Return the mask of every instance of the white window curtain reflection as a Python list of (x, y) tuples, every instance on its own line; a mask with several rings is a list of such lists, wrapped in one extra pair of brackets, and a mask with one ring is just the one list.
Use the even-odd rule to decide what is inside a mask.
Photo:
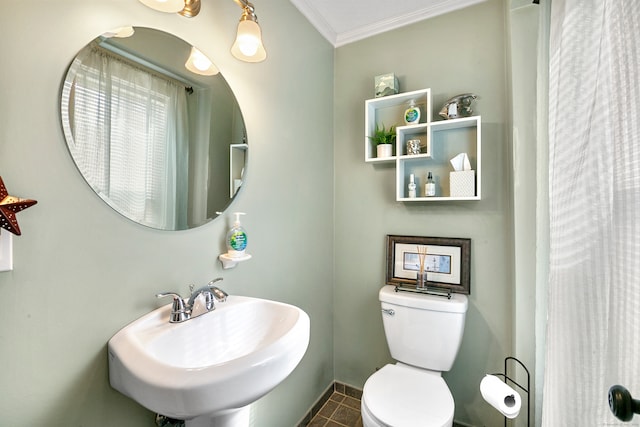
[[(554, 0), (551, 4), (550, 67), (549, 81), (550, 205), (550, 265), (547, 348), (541, 425), (550, 427), (571, 426), (624, 426), (608, 411), (607, 390), (614, 384), (624, 385), (637, 398), (640, 394), (640, 77), (640, 3), (636, 0)], [(638, 415), (632, 425), (638, 425)]]
[(70, 148), (74, 158), (94, 189), (125, 215), (151, 227), (163, 229), (185, 228), (187, 220), (188, 120), (185, 88), (172, 80), (161, 77), (120, 59), (98, 47), (87, 52), (77, 73), (74, 90), (74, 110), (72, 120), (74, 143)]

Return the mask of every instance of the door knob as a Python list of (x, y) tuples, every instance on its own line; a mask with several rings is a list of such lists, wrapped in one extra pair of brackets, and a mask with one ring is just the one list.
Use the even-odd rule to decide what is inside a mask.
[(640, 400), (633, 399), (629, 391), (624, 387), (620, 385), (614, 385), (609, 389), (608, 400), (610, 409), (616, 418), (622, 421), (631, 421), (634, 415), (640, 413)]

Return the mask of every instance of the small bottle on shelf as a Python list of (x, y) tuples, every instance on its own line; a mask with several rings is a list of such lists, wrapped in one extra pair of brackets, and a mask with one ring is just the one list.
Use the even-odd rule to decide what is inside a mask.
[(425, 196), (428, 197), (432, 197), (436, 195), (436, 187), (435, 182), (433, 179), (432, 172), (428, 172), (428, 174), (425, 186)]
[(416, 187), (414, 174), (410, 174), (410, 178), (408, 186), (408, 197), (411, 198), (416, 198)]

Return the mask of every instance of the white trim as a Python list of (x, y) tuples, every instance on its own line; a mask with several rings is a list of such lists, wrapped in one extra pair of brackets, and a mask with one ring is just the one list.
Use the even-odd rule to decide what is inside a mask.
[(323, 16), (312, 4), (313, 0), (290, 0), (293, 5), (301, 12), (318, 31), (324, 37), (336, 48), (363, 39), (395, 29), (430, 18), (441, 15), (486, 1), (487, 0), (453, 0), (441, 1), (435, 0), (425, 7), (408, 13), (395, 16), (390, 15), (389, 19), (383, 20), (359, 27), (349, 31), (338, 33), (330, 23), (330, 18)]
[(322, 36), (326, 39), (335, 47), (338, 36), (332, 26), (318, 10), (313, 7), (312, 0), (290, 0), (293, 5), (300, 11)]
[(2, 229), (0, 229), (0, 272), (5, 271), (9, 271), (13, 270), (13, 263), (12, 240), (12, 233)]

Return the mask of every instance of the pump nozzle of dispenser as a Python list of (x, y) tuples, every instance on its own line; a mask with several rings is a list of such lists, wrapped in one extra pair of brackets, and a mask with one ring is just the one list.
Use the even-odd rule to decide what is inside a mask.
[(235, 212), (232, 214), (236, 216), (235, 217), (234, 226), (238, 225), (239, 227), (240, 223), (240, 215), (246, 215), (246, 213), (242, 212)]

